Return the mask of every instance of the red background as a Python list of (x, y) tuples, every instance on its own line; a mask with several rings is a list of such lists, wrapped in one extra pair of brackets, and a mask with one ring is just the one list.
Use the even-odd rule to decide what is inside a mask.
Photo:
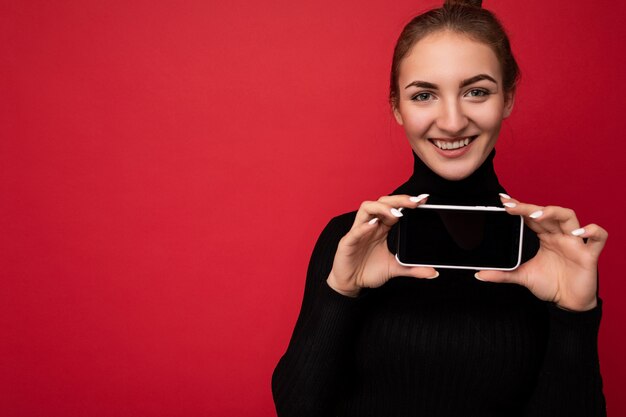
[[(386, 101), (390, 52), (403, 25), (416, 13), (440, 2), (361, 0), (300, 2), (286, 1), (0, 1), (0, 325), (0, 414), (4, 416), (273, 416), (269, 377), (289, 339), (299, 308), (308, 257), (319, 232), (331, 216), (356, 208), (360, 202), (387, 193), (410, 175), (412, 155), (400, 128), (395, 125)], [(601, 364), (610, 415), (626, 415), (626, 400), (618, 383), (624, 379), (626, 343), (623, 266), (624, 242), (624, 96), (624, 6), (618, 1), (484, 1), (505, 22), (524, 74), (513, 116), (505, 123), (495, 159), (501, 180), (514, 197), (539, 204), (556, 204), (575, 208), (582, 222), (598, 222), (612, 233), (600, 263), (605, 310), (600, 335)]]

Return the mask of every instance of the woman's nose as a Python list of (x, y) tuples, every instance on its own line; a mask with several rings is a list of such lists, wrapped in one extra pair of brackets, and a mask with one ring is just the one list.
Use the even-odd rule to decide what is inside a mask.
[(437, 119), (437, 125), (439, 129), (451, 135), (453, 135), (460, 132), (468, 126), (469, 121), (459, 102), (451, 102), (446, 104), (442, 107)]

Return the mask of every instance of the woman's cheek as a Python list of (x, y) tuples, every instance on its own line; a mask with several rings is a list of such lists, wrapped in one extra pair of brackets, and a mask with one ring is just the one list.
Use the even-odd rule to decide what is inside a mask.
[(432, 123), (429, 122), (430, 116), (426, 113), (424, 114), (413, 114), (408, 117), (406, 122), (404, 126), (407, 134), (409, 136), (412, 138), (420, 138), (425, 137), (429, 127)]

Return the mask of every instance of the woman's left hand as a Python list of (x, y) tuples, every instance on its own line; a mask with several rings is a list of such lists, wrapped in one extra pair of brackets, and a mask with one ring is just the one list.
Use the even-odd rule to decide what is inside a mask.
[(522, 215), (526, 224), (537, 234), (540, 242), (540, 248), (535, 256), (513, 271), (480, 271), (475, 277), (481, 281), (516, 283), (527, 287), (534, 295), (543, 300), (556, 303), (561, 308), (574, 311), (587, 311), (597, 306), (597, 269), (598, 259), (609, 234), (600, 226), (591, 224), (581, 228), (574, 210), (555, 206), (544, 207), (522, 203), (513, 199), (502, 197), (507, 212), (513, 215)]

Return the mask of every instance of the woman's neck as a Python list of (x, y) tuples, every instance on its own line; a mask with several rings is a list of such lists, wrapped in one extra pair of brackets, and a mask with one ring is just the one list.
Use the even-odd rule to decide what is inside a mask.
[(409, 180), (398, 188), (393, 194), (403, 194), (416, 195), (424, 193), (431, 194), (427, 203), (434, 204), (479, 205), (501, 205), (498, 193), (504, 192), (504, 188), (500, 184), (494, 169), (493, 162), (495, 155), (495, 148), (488, 156), (482, 165), (468, 177), (457, 181), (453, 181), (442, 178), (425, 165), (414, 152), (414, 166), (413, 173)]

